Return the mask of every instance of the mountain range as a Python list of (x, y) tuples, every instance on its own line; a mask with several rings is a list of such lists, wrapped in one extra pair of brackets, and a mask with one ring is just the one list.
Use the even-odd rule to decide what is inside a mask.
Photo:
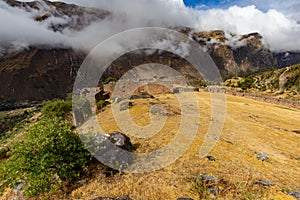
[[(2, 87), (0, 89), (0, 109), (7, 109), (20, 106), (39, 103), (47, 99), (62, 98), (72, 91), (73, 84), (78, 70), (88, 53), (83, 49), (74, 48), (65, 46), (40, 44), (30, 45), (20, 48), (11, 48), (11, 46), (2, 42), (0, 46), (4, 49), (0, 55), (0, 83)], [(201, 31), (186, 27), (168, 27), (189, 35), (203, 47), (210, 55), (216, 64), (224, 78), (244, 75), (250, 72), (254, 72), (272, 68), (283, 68), (300, 62), (300, 52), (272, 52), (259, 33), (250, 33), (245, 35), (227, 34), (221, 30)], [(31, 14), (33, 20), (39, 23), (55, 33), (62, 33), (67, 30), (79, 31), (84, 29), (94, 22), (103, 20), (111, 17), (111, 13), (103, 9), (90, 8), (66, 3), (45, 1), (21, 2), (13, 0), (4, 0), (8, 7), (18, 8), (22, 9)], [(191, 77), (200, 78), (196, 71), (187, 61), (180, 57), (167, 52), (154, 51), (151, 55), (142, 50), (127, 54), (114, 61), (104, 74), (103, 79), (110, 77), (120, 78), (123, 74), (134, 66), (150, 62), (154, 62), (168, 65), (185, 75)], [(55, 18), (64, 18), (64, 21), (54, 20), (48, 20)]]

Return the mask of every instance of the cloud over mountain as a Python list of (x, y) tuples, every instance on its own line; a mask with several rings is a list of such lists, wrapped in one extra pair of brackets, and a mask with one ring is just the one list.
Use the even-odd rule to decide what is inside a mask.
[[(54, 16), (44, 21), (38, 21), (34, 20), (39, 11), (28, 12), (23, 8), (11, 7), (0, 1), (0, 41), (0, 46), (12, 46), (16, 47), (31, 45), (61, 45), (90, 50), (100, 42), (106, 39), (112, 35), (128, 29), (141, 27), (152, 26), (164, 27), (185, 26), (194, 28), (199, 31), (205, 31), (219, 29), (226, 31), (226, 33), (245, 34), (253, 32), (258, 32), (265, 38), (265, 43), (269, 45), (271, 49), (276, 51), (287, 50), (300, 50), (300, 41), (298, 37), (300, 34), (300, 25), (295, 18), (295, 15), (290, 15), (285, 12), (281, 12), (275, 9), (271, 9), (264, 12), (253, 6), (246, 6), (244, 7), (234, 6), (224, 9), (217, 9), (199, 10), (194, 8), (186, 7), (181, 0), (113, 0), (109, 1), (99, 0), (90, 0), (86, 1), (72, 0), (64, 0), (64, 2), (80, 4), (84, 6), (93, 7), (109, 11), (111, 15), (102, 19), (91, 23), (85, 29), (76, 30), (66, 27), (59, 31), (55, 31), (49, 28), (49, 24), (68, 24), (73, 16)], [(43, 0), (39, 5), (43, 6)]]

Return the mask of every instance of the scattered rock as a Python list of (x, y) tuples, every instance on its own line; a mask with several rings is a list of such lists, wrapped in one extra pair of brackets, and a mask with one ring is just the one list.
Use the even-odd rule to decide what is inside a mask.
[(129, 196), (125, 195), (127, 196), (117, 197), (99, 197), (91, 200), (132, 200)]
[(152, 98), (153, 100), (154, 96), (147, 93), (142, 93), (140, 94), (135, 94), (130, 97), (130, 99), (134, 100), (135, 99), (143, 99)]
[(206, 156), (206, 158), (210, 161), (216, 161), (216, 159), (212, 156)]
[(20, 200), (24, 199), (23, 194), (22, 188), (25, 186), (25, 183), (19, 183), (18, 185), (14, 186), (14, 192), (15, 198), (14, 196), (13, 200)]
[(300, 130), (294, 130), (293, 132), (297, 134), (300, 134)]
[(91, 107), (90, 102), (86, 100), (86, 101), (80, 104), (80, 106), (78, 106), (75, 110), (74, 108), (74, 112), (75, 122), (76, 126), (79, 126), (83, 124), (94, 115), (93, 114)]
[(268, 187), (274, 186), (277, 185), (266, 181), (260, 180), (253, 183), (259, 185), (260, 185)]
[(21, 193), (21, 189), (25, 186), (25, 183), (21, 183), (17, 185), (14, 187), (14, 193), (17, 195), (20, 191)]
[(109, 139), (112, 143), (118, 147), (123, 149), (127, 151), (132, 151), (134, 149), (129, 137), (128, 137), (120, 132), (115, 132), (114, 134), (110, 135)]
[(298, 191), (293, 191), (289, 192), (285, 191), (284, 193), (286, 193), (288, 195), (292, 196), (297, 199), (300, 199), (300, 190), (296, 190)]
[(120, 111), (124, 111), (129, 109), (129, 108), (133, 106), (132, 102), (123, 102), (125, 103), (121, 103), (120, 106)]
[(187, 92), (193, 92), (194, 90), (194, 88), (192, 87), (177, 87), (173, 89), (173, 93), (175, 94)]
[(119, 132), (115, 132), (114, 134), (99, 134), (95, 136), (94, 141), (93, 140), (91, 144), (88, 145), (93, 145), (88, 149), (91, 149), (97, 159), (101, 162), (106, 165), (108, 165), (107, 172), (106, 174), (113, 174), (117, 171), (115, 170), (120, 171), (126, 169), (133, 161), (133, 155), (127, 152), (131, 152), (134, 148), (129, 138), (125, 135)]
[(161, 115), (166, 116), (168, 114), (166, 110), (162, 107), (157, 105), (155, 105), (151, 107), (150, 112), (151, 114), (156, 115)]
[(219, 189), (214, 187), (210, 187), (209, 189), (210, 193), (214, 195), (214, 196), (218, 196), (217, 195), (219, 191)]
[(201, 174), (199, 175), (202, 181), (205, 182), (217, 182), (218, 180), (219, 179), (215, 177), (210, 175), (205, 174)]
[(255, 152), (255, 153), (257, 156), (258, 160), (263, 161), (268, 161), (269, 159), (268, 155), (266, 153), (262, 152)]
[(84, 185), (88, 184), (87, 183), (87, 180), (85, 179), (83, 180), (77, 181), (77, 184), (81, 186)]

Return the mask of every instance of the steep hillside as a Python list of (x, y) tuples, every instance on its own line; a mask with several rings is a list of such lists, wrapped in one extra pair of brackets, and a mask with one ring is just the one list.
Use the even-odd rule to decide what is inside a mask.
[(261, 72), (255, 73), (248, 75), (244, 78), (230, 79), (226, 81), (225, 85), (232, 87), (240, 87), (241, 89), (250, 91), (253, 90), (253, 92), (258, 91), (271, 94), (283, 98), (287, 98), (296, 100), (300, 100), (300, 64), (296, 64), (289, 67), (276, 70), (272, 69)]
[[(44, 100), (63, 97), (72, 91), (73, 84), (76, 73), (88, 52), (83, 52), (80, 50), (65, 46), (35, 45), (19, 49), (12, 48), (13, 45), (5, 43), (1, 44), (0, 65), (0, 83), (2, 86), (0, 89), (0, 110), (4, 110), (21, 106), (41, 103)], [(264, 44), (262, 36), (258, 33), (251, 33), (243, 35), (228, 34), (221, 30), (203, 31), (185, 27), (172, 27), (175, 29), (189, 35), (201, 45), (209, 53), (219, 69), (223, 77), (229, 77), (242, 75), (252, 72), (273, 68), (283, 67), (287, 64), (292, 63), (299, 58), (298, 52), (282, 53), (275, 53), (270, 51), (268, 47)], [(89, 27), (90, 24), (112, 18), (112, 13), (104, 10), (84, 7), (73, 4), (69, 4), (60, 2), (44, 1), (22, 2), (14, 0), (5, 0), (8, 7), (18, 8), (23, 11), (29, 13), (31, 20), (46, 28), (52, 32), (79, 31)], [(126, 72), (137, 65), (154, 62), (167, 65), (177, 70), (187, 77), (191, 82), (204, 84), (200, 81), (201, 77), (197, 72), (188, 62), (181, 58), (168, 52), (163, 52), (155, 51), (151, 54), (147, 51), (136, 51), (124, 55), (115, 61), (105, 73), (103, 79), (110, 77), (119, 78)]]
[(65, 97), (67, 93), (72, 91), (73, 83), (79, 68), (85, 56), (85, 54), (68, 49), (46, 49), (30, 48), (30, 49), (19, 52), (10, 53), (0, 59), (0, 83), (2, 86), (0, 89), (0, 110), (12, 108), (16, 106), (35, 104), (47, 99), (60, 98)]

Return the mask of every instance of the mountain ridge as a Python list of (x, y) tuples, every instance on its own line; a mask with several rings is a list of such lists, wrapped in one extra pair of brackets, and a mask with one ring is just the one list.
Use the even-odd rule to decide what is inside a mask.
[[(0, 83), (3, 87), (0, 88), (0, 109), (5, 109), (21, 105), (30, 105), (30, 102), (40, 103), (45, 100), (56, 98), (62, 98), (72, 91), (73, 84), (77, 71), (87, 54), (87, 52), (69, 47), (63, 46), (39, 45), (32, 45), (16, 50), (6, 49), (0, 57)], [(197, 31), (191, 28), (185, 27), (174, 27), (172, 28), (188, 35), (200, 44), (210, 55), (219, 69), (221, 74), (224, 78), (238, 76), (258, 71), (274, 68), (280, 68), (300, 62), (300, 53), (296, 52), (284, 52), (280, 53), (272, 52), (264, 42), (262, 36), (258, 33), (251, 33), (244, 35), (228, 34), (221, 30), (203, 31)], [(110, 17), (111, 13), (105, 10), (89, 8), (67, 3), (46, 1), (22, 2), (14, 0), (4, 0), (9, 6), (22, 8), (34, 13), (33, 20), (44, 22), (53, 17), (64, 18), (66, 14), (67, 20), (63, 23), (49, 24), (48, 29), (54, 32), (62, 32), (67, 29), (81, 30), (89, 26), (89, 24)], [(110, 77), (119, 78), (134, 66), (142, 64), (154, 62), (169, 66), (186, 76), (193, 77), (198, 80), (202, 78), (193, 67), (184, 59), (170, 53), (154, 51), (154, 53), (150, 55), (144, 52), (132, 52), (121, 57), (112, 63), (109, 69), (105, 71), (103, 79)]]

